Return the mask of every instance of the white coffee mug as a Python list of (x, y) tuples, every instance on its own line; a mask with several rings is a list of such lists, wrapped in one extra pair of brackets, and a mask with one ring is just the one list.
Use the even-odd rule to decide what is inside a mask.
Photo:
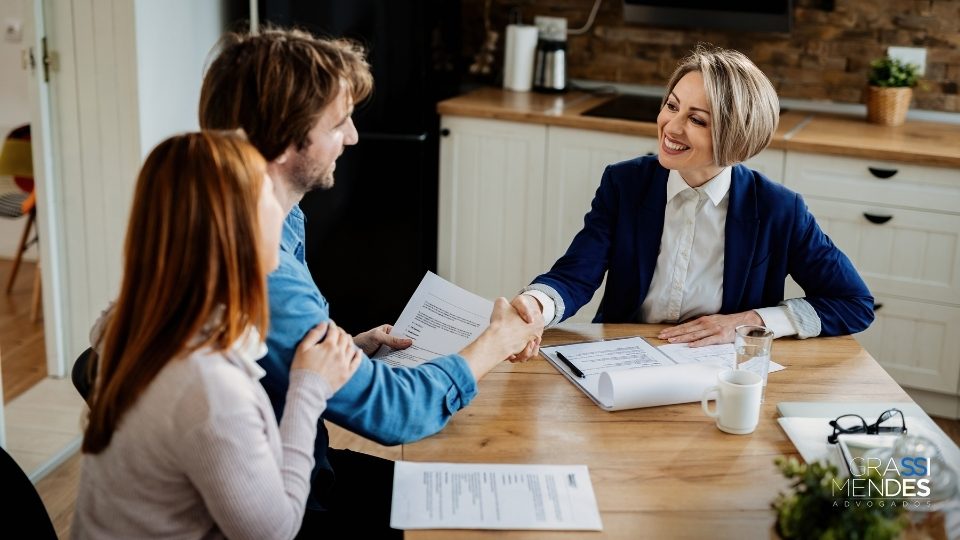
[[(703, 410), (709, 417), (716, 418), (716, 426), (722, 431), (733, 434), (748, 434), (753, 432), (758, 425), (762, 391), (762, 379), (760, 375), (753, 372), (741, 370), (726, 370), (718, 373), (718, 384), (705, 390), (701, 402)], [(716, 410), (711, 412), (707, 403), (712, 399), (716, 399)], [(717, 397), (711, 397), (715, 393)]]

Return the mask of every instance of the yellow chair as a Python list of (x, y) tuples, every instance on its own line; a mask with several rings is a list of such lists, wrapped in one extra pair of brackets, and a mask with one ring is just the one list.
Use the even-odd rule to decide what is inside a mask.
[[(6, 288), (7, 295), (11, 292), (25, 251), (33, 244), (37, 242), (37, 235), (35, 231), (36, 209), (36, 200), (33, 181), (32, 150), (29, 125), (24, 125), (13, 130), (4, 141), (0, 153), (0, 175), (13, 177), (18, 190), (0, 194), (0, 216), (15, 219), (24, 215), (28, 216), (14, 260)], [(38, 316), (41, 295), (40, 287), (39, 261), (34, 278), (34, 286), (31, 319), (35, 322)]]

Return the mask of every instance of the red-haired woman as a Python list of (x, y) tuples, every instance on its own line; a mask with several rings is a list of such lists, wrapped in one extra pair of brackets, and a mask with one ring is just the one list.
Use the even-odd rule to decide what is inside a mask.
[(268, 325), (267, 273), (277, 266), (283, 216), (262, 156), (238, 134), (202, 132), (172, 137), (152, 151), (140, 172), (126, 238), (123, 279), (119, 299), (98, 325), (99, 371), (83, 442), (84, 461), (73, 529), (74, 538), (124, 538), (147, 537), (184, 538), (291, 538), (299, 531), (309, 490), (317, 421), (328, 399), (351, 377), (362, 357), (349, 335), (331, 323), (311, 329), (299, 346), (292, 367), (284, 414), (278, 425), (270, 402), (259, 381), (264, 371), (255, 363), (266, 351), (263, 341)]

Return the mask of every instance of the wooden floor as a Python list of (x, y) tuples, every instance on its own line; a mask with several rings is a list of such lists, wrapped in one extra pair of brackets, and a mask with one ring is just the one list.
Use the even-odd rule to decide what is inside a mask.
[[(35, 264), (24, 262), (20, 268), (11, 294), (7, 295), (0, 288), (0, 369), (2, 369), (3, 397), (5, 403), (10, 401), (47, 376), (42, 315), (36, 324), (30, 321), (30, 314)], [(12, 267), (12, 261), (0, 259), (0, 287), (5, 287)]]

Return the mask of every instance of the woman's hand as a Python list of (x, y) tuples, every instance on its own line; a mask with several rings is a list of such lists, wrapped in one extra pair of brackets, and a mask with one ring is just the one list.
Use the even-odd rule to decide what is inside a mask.
[(383, 345), (395, 350), (408, 348), (413, 344), (413, 340), (408, 338), (393, 336), (389, 334), (393, 329), (392, 325), (385, 324), (359, 334), (354, 337), (354, 343), (363, 350), (367, 356), (371, 356)]
[(330, 385), (333, 392), (339, 390), (350, 378), (358, 368), (362, 359), (362, 352), (355, 345), (350, 335), (338, 327), (332, 321), (327, 323), (321, 323), (309, 331), (297, 347), (291, 369), (306, 369), (320, 374)]
[(661, 331), (657, 338), (674, 343), (689, 343), (689, 347), (695, 347), (734, 342), (735, 327), (743, 325), (764, 325), (763, 319), (753, 309), (742, 313), (723, 315), (718, 314), (704, 316)]

